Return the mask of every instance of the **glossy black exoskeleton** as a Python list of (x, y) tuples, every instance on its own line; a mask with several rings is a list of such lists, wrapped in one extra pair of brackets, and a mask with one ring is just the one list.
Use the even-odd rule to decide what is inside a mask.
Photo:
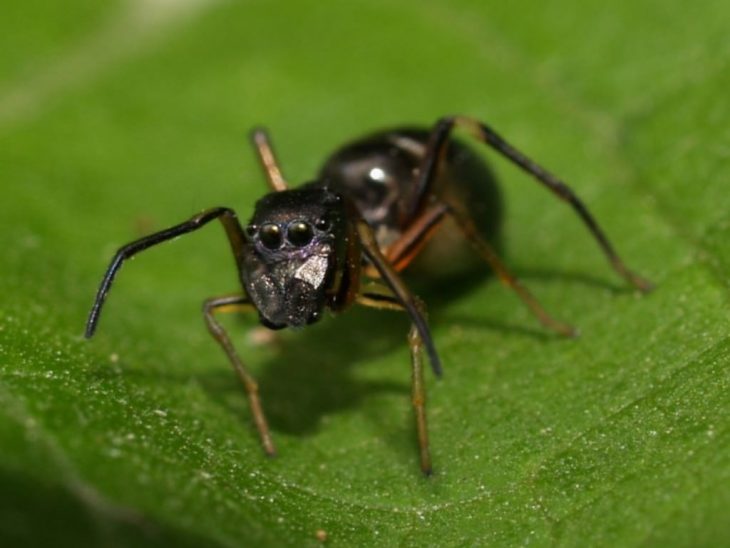
[(345, 204), (340, 194), (315, 185), (306, 185), (293, 190), (268, 194), (257, 203), (255, 212), (246, 230), (248, 238), (244, 250), (243, 286), (258, 312), (261, 323), (270, 328), (301, 327), (319, 320), (325, 307), (336, 310), (339, 303), (347, 300), (347, 283), (353, 267), (347, 263), (347, 241), (353, 228), (345, 212)]
[[(365, 220), (373, 229), (380, 249), (388, 249), (411, 227), (416, 217), (414, 204), (418, 203), (417, 175), (425, 154), (431, 132), (425, 129), (401, 128), (378, 132), (343, 146), (328, 158), (319, 173), (319, 180), (327, 182), (330, 188), (350, 197)], [(428, 199), (438, 199), (448, 204), (463, 216), (472, 219), (479, 234), (493, 245), (498, 245), (502, 216), (501, 197), (493, 175), (481, 158), (470, 148), (456, 140), (450, 140), (440, 169), (435, 173), (434, 192)], [(468, 242), (448, 218), (443, 223), (413, 259), (407, 258), (409, 270), (417, 269), (419, 274), (432, 278), (449, 276), (477, 265), (482, 269), (482, 264)]]
[(431, 474), (421, 356), (424, 350), (437, 377), (442, 367), (426, 322), (424, 305), (411, 294), (398, 273), (419, 260), (431, 271), (456, 264), (466, 242), (492, 268), (503, 283), (512, 288), (545, 326), (568, 337), (574, 333), (573, 327), (553, 319), (499, 259), (492, 236), (497, 233), (501, 217), (499, 194), (488, 168), (472, 150), (449, 137), (453, 128), (461, 127), (520, 167), (575, 210), (600, 246), (616, 271), (635, 287), (646, 292), (651, 284), (627, 269), (590, 213), (568, 186), (506, 142), (487, 125), (467, 117), (445, 117), (430, 131), (406, 128), (376, 133), (340, 148), (325, 161), (317, 180), (289, 190), (264, 129), (252, 132), (253, 141), (272, 192), (259, 199), (250, 222), (243, 227), (232, 209), (220, 207), (209, 209), (180, 224), (120, 247), (105, 274), (88, 318), (85, 336), (92, 337), (108, 292), (123, 261), (149, 247), (196, 230), (217, 218), (224, 226), (239, 272), (243, 293), (207, 299), (202, 307), (208, 329), (224, 350), (245, 387), (254, 420), (266, 454), (276, 454), (259, 396), (258, 386), (239, 357), (225, 330), (213, 315), (217, 312), (256, 311), (262, 324), (268, 328), (301, 327), (320, 320), (324, 311), (341, 312), (354, 303), (377, 308), (407, 311), (413, 323), (408, 337), (412, 366), (412, 401), (416, 416), (421, 470)]

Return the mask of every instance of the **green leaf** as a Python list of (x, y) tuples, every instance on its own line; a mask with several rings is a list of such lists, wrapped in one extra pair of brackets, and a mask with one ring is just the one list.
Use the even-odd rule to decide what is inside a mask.
[[(58, 9), (46, 2), (11, 2), (0, 21), (0, 296), (0, 539), (3, 545), (317, 545), (323, 536), (334, 545), (722, 545), (730, 536), (726, 510), (730, 504), (730, 351), (728, 303), (730, 259), (730, 153), (728, 3), (708, 0), (686, 11), (648, 0), (608, 7), (602, 2), (501, 3), (459, 2), (243, 2), (130, 0), (108, 3), (71, 0)], [(269, 343), (251, 317), (225, 323), (258, 380), (280, 457), (266, 460), (258, 444), (243, 391), (202, 322), (199, 305), (205, 297), (237, 290), (234, 268), (222, 231), (216, 226), (147, 252), (123, 267), (94, 340), (82, 341), (83, 323), (103, 269), (119, 245), (214, 205), (231, 205), (245, 218), (266, 188), (245, 134), (255, 123), (269, 126), (289, 178), (306, 182), (333, 148), (376, 127), (427, 123), (452, 112), (485, 119), (521, 149), (570, 182), (596, 215), (629, 264), (658, 285), (652, 294), (638, 297), (615, 276), (574, 214), (506, 162), (485, 151), (500, 181), (506, 203), (505, 260), (552, 313), (582, 329), (578, 340), (561, 340), (542, 330), (516, 297), (490, 277), (441, 299), (436, 290), (422, 292), (446, 371), (442, 381), (426, 378), (435, 475), (425, 479), (418, 470), (409, 381), (406, 319), (397, 314), (356, 309), (302, 331), (277, 334)]]

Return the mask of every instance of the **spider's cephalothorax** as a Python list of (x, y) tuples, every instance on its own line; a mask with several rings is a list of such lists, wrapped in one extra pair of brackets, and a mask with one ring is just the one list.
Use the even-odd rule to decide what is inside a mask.
[(339, 302), (347, 298), (347, 293), (353, 283), (347, 263), (347, 251), (346, 238), (353, 230), (345, 213), (345, 203), (343, 197), (316, 183), (311, 183), (298, 188), (269, 194), (257, 202), (253, 216), (245, 229), (247, 240), (242, 272), (243, 284), (247, 294), (258, 311), (261, 322), (272, 329), (287, 327), (299, 327), (316, 322), (326, 307), (336, 309)]

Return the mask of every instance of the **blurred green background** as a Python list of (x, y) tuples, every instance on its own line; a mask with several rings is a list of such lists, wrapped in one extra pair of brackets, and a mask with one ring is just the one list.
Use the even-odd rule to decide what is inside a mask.
[[(13, 0), (3, 3), (0, 33), (0, 541), (4, 546), (275, 545), (338, 545), (728, 545), (730, 536), (729, 335), (730, 201), (729, 4), (707, 0), (688, 5), (647, 0), (610, 6), (603, 2), (370, 1), (366, 2), (155, 0), (42, 2)], [(281, 456), (265, 460), (250, 422), (245, 397), (220, 350), (206, 333), (199, 310), (203, 298), (236, 290), (235, 270), (221, 230), (216, 226), (144, 254), (123, 269), (94, 340), (82, 341), (83, 322), (103, 270), (117, 246), (213, 205), (232, 205), (245, 219), (265, 188), (246, 136), (255, 123), (269, 126), (289, 179), (307, 181), (334, 146), (373, 129), (406, 123), (426, 124), (453, 112), (485, 119), (518, 146), (571, 183), (599, 219), (629, 264), (658, 284), (654, 294), (638, 297), (615, 276), (573, 213), (508, 164), (485, 151), (501, 183), (508, 211), (504, 229), (506, 261), (554, 314), (582, 329), (579, 340), (559, 340), (540, 328), (514, 295), (490, 279), (431, 311), (431, 324), (446, 369), (442, 382), (427, 378), (435, 476), (425, 480), (418, 471), (410, 403), (406, 318), (384, 312), (356, 310), (267, 344), (258, 343), (253, 317), (225, 323), (257, 376)]]

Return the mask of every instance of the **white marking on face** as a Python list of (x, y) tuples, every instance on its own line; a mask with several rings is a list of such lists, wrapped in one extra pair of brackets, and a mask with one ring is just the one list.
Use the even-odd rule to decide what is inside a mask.
[(322, 255), (316, 255), (307, 259), (294, 273), (294, 278), (304, 281), (316, 289), (323, 283), (327, 269), (327, 257)]

